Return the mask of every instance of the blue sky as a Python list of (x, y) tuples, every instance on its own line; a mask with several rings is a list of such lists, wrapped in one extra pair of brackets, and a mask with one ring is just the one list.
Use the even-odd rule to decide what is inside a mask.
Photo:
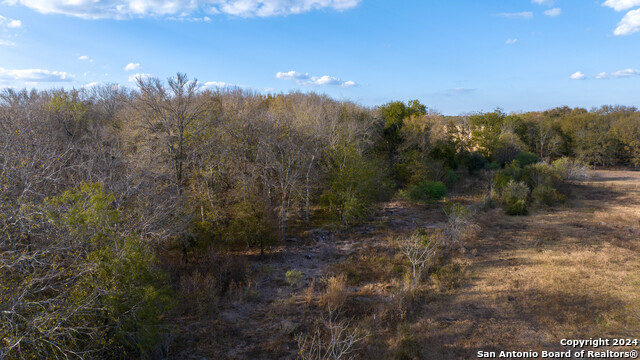
[(562, 105), (590, 107), (606, 104), (640, 105), (640, 0), (485, 0), (445, 1), (423, 0), (111, 0), (0, 0), (0, 87), (70, 88), (115, 83), (134, 87), (133, 77), (150, 75), (165, 78), (182, 71), (209, 87), (236, 85), (263, 92), (313, 91), (371, 106), (394, 100), (418, 99), (430, 108), (448, 114), (491, 110), (499, 106), (507, 111), (541, 110)]

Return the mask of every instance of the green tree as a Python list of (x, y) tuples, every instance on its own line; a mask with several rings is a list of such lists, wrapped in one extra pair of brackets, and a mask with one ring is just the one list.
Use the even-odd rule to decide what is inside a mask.
[(379, 164), (373, 159), (369, 158), (352, 145), (339, 145), (328, 152), (327, 163), (329, 178), (328, 186), (321, 196), (321, 200), (330, 213), (336, 215), (342, 224), (348, 225), (358, 221), (368, 214), (372, 203), (377, 197), (384, 194), (389, 185), (385, 183), (385, 174), (381, 172)]
[(621, 117), (618, 121), (615, 122), (612, 128), (612, 134), (622, 145), (623, 150), (630, 164), (637, 168), (640, 166), (640, 113), (636, 113), (638, 112)]
[(168, 292), (162, 285), (165, 280), (163, 273), (156, 268), (154, 256), (147, 246), (134, 236), (120, 233), (119, 211), (113, 207), (114, 197), (103, 190), (102, 185), (85, 183), (56, 197), (48, 198), (43, 206), (34, 208), (32, 223), (31, 242), (20, 244), (17, 251), (3, 252), (0, 258), (0, 275), (4, 279), (0, 293), (0, 338), (5, 346), (0, 351), (0, 357), (37, 358), (98, 357), (120, 359), (135, 357), (151, 357), (162, 333), (161, 316), (169, 304)]
[(427, 108), (417, 100), (413, 100), (405, 104), (399, 101), (391, 102), (385, 105), (380, 108), (382, 118), (384, 122), (383, 131), (384, 147), (387, 153), (389, 163), (391, 168), (395, 167), (397, 162), (398, 148), (404, 140), (403, 135), (401, 131), (404, 125), (405, 119), (414, 116), (427, 115)]

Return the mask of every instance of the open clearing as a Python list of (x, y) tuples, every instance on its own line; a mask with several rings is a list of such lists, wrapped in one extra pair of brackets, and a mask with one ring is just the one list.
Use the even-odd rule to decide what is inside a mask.
[[(435, 229), (445, 220), (440, 206), (418, 207), (402, 202), (384, 203), (367, 223), (347, 232), (315, 230), (270, 251), (266, 260), (242, 262), (252, 281), (237, 288), (232, 284), (225, 300), (215, 304), (215, 316), (202, 317), (208, 310), (186, 312), (176, 325), (187, 324), (173, 340), (172, 355), (176, 358), (211, 358), (252, 359), (295, 358), (296, 348), (295, 335), (309, 331), (322, 313), (322, 290), (327, 276), (343, 273), (347, 279), (347, 297), (342, 314), (352, 319), (352, 324), (368, 330), (370, 334), (362, 346), (362, 358), (399, 358), (454, 359), (475, 358), (477, 351), (560, 351), (560, 339), (636, 337), (640, 335), (640, 271), (640, 171), (593, 171), (591, 180), (571, 185), (570, 203), (560, 207), (538, 210), (525, 217), (508, 217), (499, 209), (476, 213), (479, 232), (438, 276), (431, 275), (428, 287), (411, 307), (399, 308), (394, 293), (404, 261), (397, 253), (394, 238), (419, 228)], [(209, 271), (216, 271), (200, 260), (200, 267), (189, 280), (201, 293)], [(303, 273), (301, 281), (292, 285), (286, 281), (285, 272), (295, 269)], [(467, 196), (452, 199), (469, 203), (478, 200)]]

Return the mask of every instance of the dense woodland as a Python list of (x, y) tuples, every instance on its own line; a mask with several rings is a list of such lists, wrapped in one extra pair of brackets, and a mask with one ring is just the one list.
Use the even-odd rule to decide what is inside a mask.
[[(640, 110), (615, 105), (591, 109), (562, 107), (540, 112), (507, 114), (500, 110), (457, 116), (443, 116), (417, 101), (390, 103), (372, 108), (315, 94), (298, 93), (266, 95), (240, 89), (210, 90), (181, 74), (165, 81), (153, 78), (140, 79), (135, 90), (109, 84), (89, 89), (35, 91), (4, 89), (0, 94), (0, 358), (16, 359), (63, 358), (162, 358), (173, 331), (171, 319), (184, 308), (188, 294), (180, 284), (182, 273), (164, 260), (172, 256), (184, 264), (197, 263), (213, 252), (219, 267), (215, 296), (223, 297), (237, 277), (228, 259), (234, 251), (252, 249), (257, 263), (276, 245), (306, 229), (325, 226), (347, 229), (366, 218), (377, 202), (396, 197), (427, 203), (443, 198), (461, 178), (490, 178), (485, 195), (486, 206), (503, 206), (508, 215), (525, 215), (528, 207), (564, 200), (559, 182), (581, 175), (572, 172), (582, 164), (594, 167), (640, 167)], [(414, 282), (419, 278), (415, 262), (412, 270)], [(405, 250), (420, 249), (420, 240)]]

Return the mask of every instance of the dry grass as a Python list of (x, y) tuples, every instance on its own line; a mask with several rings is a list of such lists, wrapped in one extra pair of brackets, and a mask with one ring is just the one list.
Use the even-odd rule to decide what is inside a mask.
[[(587, 182), (576, 183), (572, 187), (568, 206), (540, 210), (526, 217), (508, 217), (500, 208), (480, 213), (473, 218), (481, 230), (464, 240), (465, 252), (451, 252), (452, 259), (440, 259), (416, 289), (411, 284), (411, 265), (399, 251), (397, 239), (420, 228), (432, 234), (443, 228), (446, 219), (440, 206), (416, 208), (397, 202), (386, 204), (368, 225), (335, 236), (325, 247), (306, 249), (297, 244), (282, 248), (282, 255), (268, 262), (273, 276), (255, 269), (245, 273), (242, 296), (236, 295), (231, 285), (218, 305), (219, 315), (213, 325), (194, 330), (198, 338), (216, 339), (217, 350), (201, 351), (202, 356), (217, 358), (295, 358), (295, 334), (313, 334), (315, 323), (329, 306), (342, 309), (341, 316), (351, 319), (353, 325), (370, 333), (361, 345), (360, 358), (393, 359), (473, 359), (478, 350), (562, 350), (558, 340), (565, 338), (614, 337), (640, 337), (640, 190), (635, 188), (640, 181), (640, 172), (599, 171)], [(205, 299), (209, 290), (225, 288), (203, 275), (195, 273), (180, 285), (194, 299)], [(325, 279), (296, 288), (288, 287), (284, 274), (290, 268), (302, 268), (309, 279)], [(263, 292), (259, 298), (247, 299), (247, 288)], [(205, 349), (204, 341), (192, 346)], [(466, 204), (478, 198), (467, 196)]]
[(592, 220), (594, 224), (601, 224), (616, 226), (627, 226), (638, 229), (640, 222), (640, 209), (636, 208), (632, 208), (625, 206), (619, 206), (617, 207), (613, 207), (605, 211), (594, 211)]
[(330, 277), (327, 281), (327, 287), (321, 301), (322, 305), (334, 310), (342, 308), (346, 301), (349, 294), (346, 284), (346, 277), (342, 274), (334, 277)]
[(430, 334), (427, 339), (432, 346), (426, 356), (442, 358), (468, 358), (477, 351), (508, 348), (532, 350), (562, 350), (558, 340), (565, 338), (640, 336), (639, 317), (634, 309), (640, 309), (640, 275), (640, 262), (638, 233), (627, 229), (636, 226), (640, 203), (640, 193), (635, 191), (634, 183), (640, 181), (640, 174), (629, 172), (598, 172), (592, 182), (582, 184), (574, 189), (574, 195), (578, 200), (570, 207), (548, 213), (540, 212), (524, 218), (505, 217), (498, 210), (485, 214), (480, 221), (483, 230), (477, 241), (468, 245), (474, 248), (470, 253), (469, 280), (440, 300), (417, 323), (421, 324), (421, 332)]
[(308, 286), (303, 292), (302, 297), (305, 304), (310, 305), (314, 302), (315, 298), (315, 279), (312, 279)]

